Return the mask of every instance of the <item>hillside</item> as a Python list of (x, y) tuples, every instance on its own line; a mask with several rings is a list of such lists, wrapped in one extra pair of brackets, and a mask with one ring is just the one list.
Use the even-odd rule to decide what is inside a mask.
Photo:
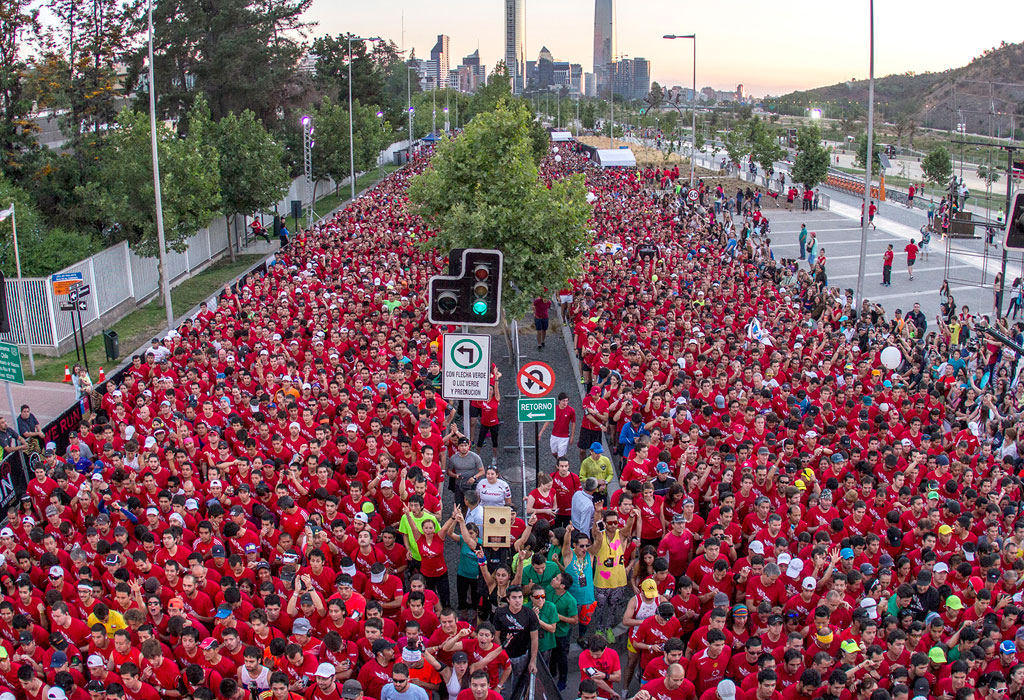
[[(970, 133), (988, 134), (991, 122), (992, 135), (1007, 135), (1012, 125), (1019, 132), (1024, 131), (1024, 42), (1004, 45), (986, 52), (965, 66), (937, 73), (908, 73), (875, 78), (876, 106), (884, 120), (892, 120), (903, 114), (913, 117), (921, 126), (949, 129), (960, 121), (957, 111), (961, 109)], [(843, 105), (857, 104), (866, 109), (868, 88), (868, 80), (857, 80), (788, 94), (766, 100), (784, 113), (799, 114), (808, 106), (836, 105), (835, 116), (840, 117)], [(990, 114), (990, 105), (994, 105), (994, 113)]]

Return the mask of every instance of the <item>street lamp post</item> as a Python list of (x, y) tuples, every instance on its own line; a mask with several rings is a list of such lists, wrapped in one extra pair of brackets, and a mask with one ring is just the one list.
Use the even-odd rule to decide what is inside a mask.
[(162, 197), (159, 167), (158, 147), (156, 127), (156, 110), (154, 69), (152, 0), (147, 3), (148, 35), (148, 64), (149, 102), (151, 141), (151, 150), (153, 169), (155, 205), (155, 213), (159, 260), (159, 269), (160, 283), (165, 309), (165, 314), (168, 330), (174, 328), (174, 316), (167, 270), (166, 249), (162, 205)]
[(692, 140), (690, 178), (690, 188), (693, 188), (695, 180), (696, 136), (696, 107), (697, 101), (696, 84), (696, 38), (695, 33), (686, 35), (673, 35), (667, 34), (662, 38), (669, 39), (690, 39), (693, 43), (693, 103), (691, 112), (692, 114), (692, 129), (691, 134)]
[(866, 164), (861, 222), (861, 236), (859, 254), (859, 263), (855, 296), (855, 311), (859, 317), (863, 304), (863, 289), (865, 274), (867, 235), (870, 216), (873, 157), (874, 84), (874, 23), (873, 0), (869, 0), (869, 79)]
[(376, 42), (381, 40), (380, 37), (372, 37), (368, 38), (358, 37), (349, 33), (347, 36), (349, 60), (348, 61), (348, 95), (349, 127), (350, 173), (350, 199), (354, 200), (355, 196), (355, 185), (356, 178), (354, 164), (353, 121), (352, 73), (352, 40)]

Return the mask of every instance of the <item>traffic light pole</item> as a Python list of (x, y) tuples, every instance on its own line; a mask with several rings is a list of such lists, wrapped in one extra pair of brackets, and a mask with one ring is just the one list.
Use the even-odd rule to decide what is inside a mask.
[[(472, 441), (470, 430), (471, 430), (470, 419), (470, 400), (463, 400), (462, 411), (463, 409), (463, 434)], [(468, 325), (462, 325), (461, 328), (463, 334), (468, 334), (470, 329)], [(491, 370), (488, 367), (488, 372)]]

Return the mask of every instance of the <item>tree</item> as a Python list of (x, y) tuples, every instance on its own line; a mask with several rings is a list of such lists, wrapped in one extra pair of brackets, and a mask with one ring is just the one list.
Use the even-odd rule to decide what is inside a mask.
[(338, 185), (349, 173), (348, 128), (348, 111), (326, 96), (318, 107), (311, 111), (315, 136), (315, 145), (313, 149), (312, 172), (314, 187), (313, 196), (316, 200), (316, 187), (319, 181), (330, 178)]
[(813, 124), (799, 128), (797, 135), (797, 154), (791, 171), (792, 179), (802, 184), (808, 189), (812, 189), (826, 178), (830, 161), (829, 153), (821, 143), (822, 137), (820, 128)]
[(284, 164), (285, 156), (283, 147), (276, 143), (251, 110), (246, 110), (239, 115), (229, 114), (212, 127), (212, 137), (219, 155), (219, 170), (222, 207), (226, 220), (229, 249), (234, 260), (234, 249), (231, 245), (230, 221), (236, 214), (250, 214), (273, 207), (287, 192), (291, 181), (290, 175)]
[(580, 118), (581, 124), (584, 129), (593, 129), (596, 124), (596, 104), (592, 101), (589, 100), (582, 103), (580, 107)]
[(747, 151), (747, 144), (744, 138), (742, 131), (738, 129), (733, 129), (727, 133), (724, 140), (726, 153), (728, 154), (731, 163), (739, 163), (742, 157)]
[(657, 81), (651, 83), (651, 86), (646, 101), (652, 109), (656, 109), (664, 102), (664, 93), (663, 89)]
[(934, 147), (922, 161), (921, 166), (923, 174), (928, 181), (940, 187), (945, 187), (948, 183), (952, 175), (952, 158), (949, 152), (943, 146), (939, 145)]
[[(100, 250), (100, 246), (88, 234), (70, 231), (62, 228), (49, 229), (34, 205), (30, 194), (0, 175), (0, 200), (5, 208), (13, 202), (16, 208), (19, 250), (22, 266), (22, 273), (26, 276), (45, 276), (79, 261)], [(14, 276), (16, 268), (13, 246), (0, 246), (0, 269), (9, 276)]]
[(774, 167), (774, 163), (782, 159), (786, 152), (779, 143), (774, 129), (755, 117), (751, 120), (758, 125), (751, 128), (751, 157), (760, 167), (765, 172)]
[(35, 146), (33, 137), (34, 123), (27, 117), (32, 109), (32, 103), (24, 88), (26, 80), (28, 67), (23, 56), (28, 37), (37, 29), (37, 12), (31, 9), (29, 0), (0, 0), (0, 173), (15, 175), (21, 171), (25, 154)]
[[(857, 139), (854, 162), (856, 167), (861, 168), (866, 168), (867, 160), (867, 136), (865, 132)], [(879, 155), (881, 152), (881, 145), (875, 140), (872, 145), (873, 157), (873, 164), (872, 166), (873, 172), (879, 172), (880, 166), (880, 160)]]
[(591, 244), (587, 226), (592, 213), (582, 174), (552, 181), (549, 189), (540, 179), (532, 155), (529, 112), (523, 103), (501, 101), (493, 112), (478, 114), (458, 139), (443, 141), (436, 151), (430, 168), (412, 180), (408, 195), (414, 209), (437, 234), (423, 244), (442, 251), (463, 247), (497, 248), (505, 254), (503, 304), (509, 317), (519, 318), (529, 309), (532, 299), (550, 293), (581, 272), (583, 259)]
[[(105, 135), (98, 149), (98, 161), (93, 180), (78, 188), (79, 195), (103, 226), (102, 232), (109, 242), (127, 239), (140, 255), (153, 256), (157, 251), (155, 212), (149, 122), (147, 115), (125, 109), (118, 117), (117, 127)], [(180, 252), (186, 250), (188, 239), (209, 224), (220, 208), (218, 152), (194, 134), (186, 138), (178, 137), (162, 124), (158, 124), (163, 218), (167, 247)]]
[[(162, 0), (153, 6), (156, 86), (161, 116), (173, 119), (184, 117), (197, 94), (205, 94), (214, 118), (218, 119), (230, 113), (251, 109), (266, 125), (277, 118), (278, 109), (295, 102), (301, 95), (303, 85), (296, 72), (299, 59), (306, 49), (302, 41), (310, 24), (301, 18), (313, 0), (218, 0), (214, 3), (195, 0)], [(126, 84), (131, 84), (144, 73), (146, 50), (144, 44), (132, 55)], [(148, 102), (148, 91), (144, 87), (136, 92), (140, 106)]]

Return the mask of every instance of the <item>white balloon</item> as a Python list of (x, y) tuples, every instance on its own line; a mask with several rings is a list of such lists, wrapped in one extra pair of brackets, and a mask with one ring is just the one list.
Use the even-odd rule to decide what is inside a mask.
[(557, 146), (553, 147), (553, 153), (557, 153), (559, 152), (559, 148)]
[(555, 155), (554, 160), (557, 162), (561, 162), (561, 156), (559, 155)]
[(882, 363), (887, 369), (894, 370), (899, 366), (902, 361), (902, 355), (900, 350), (894, 346), (887, 346), (881, 353), (880, 358)]
[(592, 192), (588, 192), (586, 196), (588, 203), (590, 203), (594, 202), (597, 198), (597, 196)]

